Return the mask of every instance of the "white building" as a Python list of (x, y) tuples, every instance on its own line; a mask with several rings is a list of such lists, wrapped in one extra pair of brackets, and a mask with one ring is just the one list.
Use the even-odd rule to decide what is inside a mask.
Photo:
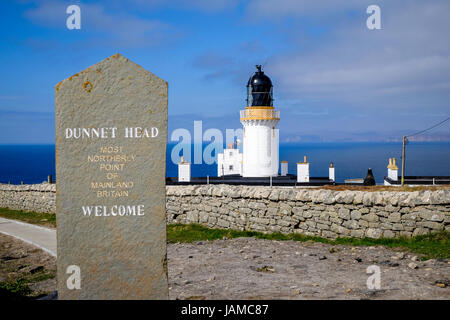
[(227, 149), (224, 149), (225, 152), (218, 154), (217, 164), (218, 162), (218, 177), (225, 175), (231, 175), (235, 174), (242, 175), (242, 171), (243, 155), (240, 151), (231, 144)]

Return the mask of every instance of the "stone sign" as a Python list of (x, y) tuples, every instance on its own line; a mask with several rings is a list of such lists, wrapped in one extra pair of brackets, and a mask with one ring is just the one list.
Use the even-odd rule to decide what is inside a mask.
[(60, 299), (168, 299), (166, 256), (165, 178), (167, 127), (168, 86), (166, 82), (121, 55), (116, 54), (61, 82), (55, 86), (56, 116), (56, 174), (57, 262), (58, 294)]

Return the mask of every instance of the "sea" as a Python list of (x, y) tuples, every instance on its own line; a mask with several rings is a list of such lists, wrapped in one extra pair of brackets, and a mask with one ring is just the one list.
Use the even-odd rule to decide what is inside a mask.
[[(310, 164), (310, 177), (328, 177), (328, 167), (332, 161), (336, 171), (336, 182), (344, 182), (345, 179), (364, 178), (369, 167), (372, 169), (377, 184), (382, 184), (387, 172), (388, 159), (395, 156), (401, 173), (401, 165), (402, 143), (374, 143), (351, 142), (347, 143), (314, 143), (280, 144), (280, 160), (288, 161), (289, 173), (296, 174), (296, 163), (303, 160), (305, 154)], [(49, 173), (55, 180), (55, 145), (21, 145), (0, 145), (0, 183), (24, 184), (39, 183), (47, 180)], [(405, 168), (406, 175), (421, 176), (450, 176), (450, 142), (410, 142), (406, 147), (406, 163)], [(215, 163), (209, 164), (192, 164), (191, 171), (193, 177), (208, 176), (217, 176), (217, 167)], [(167, 148), (166, 177), (176, 177), (178, 173), (177, 165), (171, 161), (172, 148), (176, 145), (168, 144)], [(192, 145), (191, 155), (194, 155), (194, 149)]]

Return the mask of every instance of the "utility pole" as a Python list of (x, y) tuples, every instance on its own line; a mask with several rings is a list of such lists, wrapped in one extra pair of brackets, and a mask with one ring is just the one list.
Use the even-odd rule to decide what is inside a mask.
[(403, 136), (403, 140), (402, 155), (402, 172), (401, 183), (402, 187), (404, 185), (405, 169), (405, 152), (406, 136)]
[(449, 117), (444, 120), (426, 129), (407, 136), (403, 136), (403, 141), (402, 160), (402, 174), (401, 183), (402, 187), (404, 185), (405, 171), (405, 146), (408, 142), (407, 137), (410, 137), (422, 134), (430, 130), (440, 126), (446, 122), (450, 120), (450, 117)]

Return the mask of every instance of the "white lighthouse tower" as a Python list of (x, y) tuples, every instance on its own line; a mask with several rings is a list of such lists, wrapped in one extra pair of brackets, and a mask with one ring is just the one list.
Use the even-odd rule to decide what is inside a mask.
[(276, 128), (280, 118), (280, 112), (273, 107), (273, 87), (270, 78), (264, 74), (260, 65), (257, 65), (257, 70), (250, 78), (247, 85), (247, 105), (245, 109), (240, 111), (240, 120), (243, 126), (243, 154), (242, 177), (266, 177), (278, 175), (279, 162), (279, 134)]

